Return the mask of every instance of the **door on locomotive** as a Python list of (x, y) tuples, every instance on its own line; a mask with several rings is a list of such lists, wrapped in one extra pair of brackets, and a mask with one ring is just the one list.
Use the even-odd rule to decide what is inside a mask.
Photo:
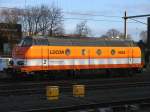
[(42, 42), (44, 46), (43, 45), (41, 50), (43, 51), (41, 51), (42, 55), (42, 64), (43, 70), (48, 70), (49, 64), (49, 45), (48, 47), (49, 44), (47, 39), (43, 39), (45, 40), (42, 40)]
[(49, 48), (48, 44), (49, 44), (47, 39), (43, 39), (39, 38), (34, 40), (36, 41), (36, 44), (40, 47), (40, 51), (41, 55), (39, 56), (42, 58), (40, 58), (42, 70), (48, 70), (48, 66), (49, 62), (48, 64), (49, 58), (48, 60), (49, 56)]
[(129, 53), (128, 60), (128, 64), (131, 66), (133, 63), (133, 48), (132, 47), (128, 49), (130, 50), (127, 52), (129, 52), (128, 55)]

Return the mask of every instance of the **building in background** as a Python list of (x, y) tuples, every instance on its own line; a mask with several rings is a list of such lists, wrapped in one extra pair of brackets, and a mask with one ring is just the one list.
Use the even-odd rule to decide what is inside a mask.
[(14, 46), (21, 40), (22, 34), (21, 25), (19, 24), (14, 24), (4, 23), (0, 23), (0, 55), (1, 57), (6, 56), (11, 56), (11, 52)]

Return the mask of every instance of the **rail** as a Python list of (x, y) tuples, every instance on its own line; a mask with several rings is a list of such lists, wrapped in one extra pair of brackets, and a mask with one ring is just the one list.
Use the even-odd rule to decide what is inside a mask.
[[(86, 89), (86, 91), (98, 90), (99, 88), (99, 90), (110, 89), (121, 89), (125, 88), (140, 87), (145, 87), (150, 86), (150, 82), (121, 82), (117, 83), (108, 83), (110, 84), (103, 83), (105, 84), (98, 83), (100, 84), (96, 83), (81, 83), (85, 85)], [(38, 85), (27, 85), (29, 86), (24, 87), (26, 86), (20, 86), (17, 88), (8, 88), (8, 89), (6, 88), (0, 89), (0, 94), (1, 96), (12, 95), (18, 95), (33, 94), (45, 94), (46, 89), (46, 85), (44, 86), (43, 84), (42, 86)], [(58, 84), (54, 84), (51, 86), (55, 86), (55, 85), (60, 87), (60, 91), (63, 92), (70, 92), (71, 94), (72, 90), (72, 87), (73, 83), (72, 85), (64, 83), (60, 83)]]

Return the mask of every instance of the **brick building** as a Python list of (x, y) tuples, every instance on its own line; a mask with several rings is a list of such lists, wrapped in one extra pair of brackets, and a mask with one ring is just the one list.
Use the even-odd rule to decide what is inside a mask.
[(19, 24), (12, 24), (4, 23), (0, 23), (0, 54), (1, 58), (3, 56), (11, 56), (11, 52), (13, 48), (20, 40), (22, 36), (21, 25)]

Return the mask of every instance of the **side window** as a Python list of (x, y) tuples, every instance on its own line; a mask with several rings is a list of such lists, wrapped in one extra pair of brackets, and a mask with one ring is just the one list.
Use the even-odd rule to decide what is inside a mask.
[(45, 39), (45, 44), (43, 45), (49, 45), (48, 39)]
[(39, 45), (43, 45), (43, 43), (41, 39), (39, 39)]
[(31, 44), (36, 45), (37, 45), (37, 40), (35, 39), (33, 39), (33, 43)]
[(36, 39), (37, 46), (38, 45), (42, 45), (42, 41), (40, 39)]
[(45, 40), (41, 40), (43, 41), (43, 45), (48, 45), (48, 40), (47, 39), (43, 39)]

